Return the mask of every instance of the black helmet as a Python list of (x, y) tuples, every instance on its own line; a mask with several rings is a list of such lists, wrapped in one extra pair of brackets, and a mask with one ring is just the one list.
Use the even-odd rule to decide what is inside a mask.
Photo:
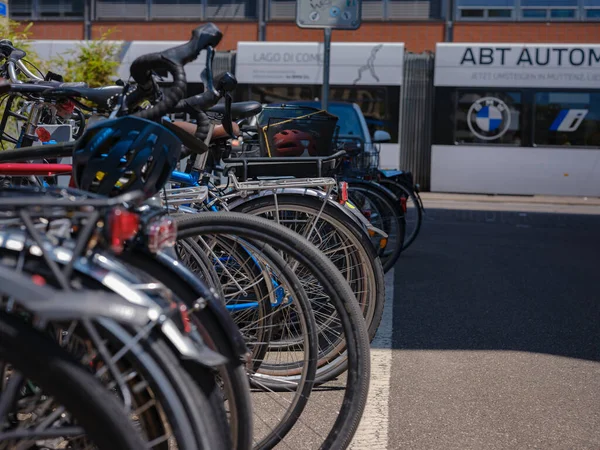
[(77, 143), (73, 156), (73, 176), (76, 186), (80, 189), (106, 196), (113, 196), (141, 189), (147, 197), (153, 196), (166, 184), (179, 159), (182, 144), (180, 140), (170, 131), (158, 123), (132, 116), (99, 122), (88, 129)]

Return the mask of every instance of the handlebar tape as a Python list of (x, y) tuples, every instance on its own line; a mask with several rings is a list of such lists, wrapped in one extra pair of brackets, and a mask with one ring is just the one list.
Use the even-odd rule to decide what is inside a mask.
[(152, 89), (152, 70), (163, 68), (170, 72), (173, 77), (173, 83), (171, 87), (163, 91), (164, 98), (152, 108), (134, 113), (135, 116), (151, 120), (155, 120), (172, 111), (173, 107), (184, 97), (187, 91), (187, 82), (184, 69), (184, 65), (196, 59), (204, 48), (217, 45), (223, 36), (220, 30), (211, 22), (193, 29), (191, 40), (185, 44), (161, 52), (145, 55), (138, 58), (132, 63), (130, 70), (131, 75), (138, 84), (137, 89), (141, 91), (136, 93), (135, 97), (149, 93)]
[(195, 137), (203, 141), (207, 139), (210, 128), (210, 120), (206, 113), (202, 111), (198, 111), (196, 114), (197, 128), (195, 133)]
[(196, 59), (201, 51), (208, 46), (216, 46), (222, 38), (222, 33), (212, 22), (198, 27), (192, 31), (192, 38), (185, 44), (171, 48), (164, 51), (141, 56), (132, 62), (130, 69), (131, 75), (136, 82), (144, 88), (150, 88), (151, 76), (151, 72), (155, 69), (157, 64), (161, 64), (162, 61), (167, 60), (176, 65), (182, 66)]
[(28, 147), (24, 147), (16, 149), (5, 150), (0, 153), (0, 162), (14, 162), (18, 161), (65, 157), (69, 157), (72, 156), (76, 143), (74, 142), (69, 142), (53, 145), (49, 145)]

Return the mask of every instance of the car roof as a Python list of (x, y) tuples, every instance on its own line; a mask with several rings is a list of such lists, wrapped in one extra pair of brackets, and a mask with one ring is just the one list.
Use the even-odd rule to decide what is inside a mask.
[[(320, 101), (300, 100), (296, 100), (292, 101), (272, 103), (267, 106), (281, 105), (284, 104), (289, 105), (293, 105), (318, 107), (322, 106)], [(345, 106), (353, 107), (353, 102), (334, 101), (330, 101), (328, 105)]]

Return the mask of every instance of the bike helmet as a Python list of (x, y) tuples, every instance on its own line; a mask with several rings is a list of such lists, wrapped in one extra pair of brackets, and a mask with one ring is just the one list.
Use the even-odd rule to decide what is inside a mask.
[(73, 155), (73, 178), (76, 186), (80, 189), (106, 196), (114, 196), (141, 189), (148, 198), (159, 192), (168, 180), (171, 173), (176, 167), (181, 151), (181, 141), (170, 131), (157, 123), (145, 119), (129, 116), (121, 118), (99, 122), (88, 129), (77, 143)]
[(284, 130), (274, 135), (273, 142), (276, 152), (273, 156), (301, 156), (306, 150), (312, 157), (317, 153), (316, 144), (314, 138), (310, 133), (293, 129), (291, 130)]

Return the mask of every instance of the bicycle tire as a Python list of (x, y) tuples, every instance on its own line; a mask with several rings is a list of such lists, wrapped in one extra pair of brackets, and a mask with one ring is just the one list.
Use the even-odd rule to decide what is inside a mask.
[[(217, 439), (211, 425), (206, 425), (196, 410), (208, 410), (205, 393), (197, 392), (186, 374), (177, 372), (178, 362), (164, 353), (170, 349), (157, 353), (157, 345), (153, 346), (146, 340), (130, 345), (132, 338), (127, 330), (117, 323), (103, 319), (97, 321), (101, 326), (98, 332), (108, 341), (119, 347), (129, 346), (129, 352), (124, 357), (138, 372), (144, 374), (144, 382), (149, 384), (169, 420), (169, 425), (176, 439), (176, 444), (179, 449), (186, 450), (221, 448), (218, 444), (214, 444), (208, 440), (227, 443), (227, 439)], [(24, 272), (32, 274), (42, 274), (48, 283), (53, 283), (52, 275), (39, 258), (30, 258), (22, 268)], [(109, 290), (89, 275), (74, 270), (74, 274), (80, 279), (78, 284), (94, 289)], [(0, 260), (7, 262), (16, 256), (16, 253), (6, 249), (0, 249)], [(150, 335), (147, 339), (156, 342), (157, 338)], [(211, 423), (211, 417), (204, 417), (205, 422)]]
[(137, 450), (146, 446), (115, 397), (85, 368), (68, 353), (45, 335), (27, 325), (21, 320), (0, 312), (0, 357), (20, 371), (26, 378), (34, 381), (47, 392), (56, 398), (76, 419), (82, 426), (93, 442), (99, 449), (114, 450)]
[[(196, 363), (191, 369), (189, 364), (184, 367), (181, 361), (173, 352), (170, 346), (158, 335), (151, 334), (140, 342), (142, 347), (158, 365), (167, 377), (186, 411), (187, 416), (193, 427), (196, 440), (196, 449), (201, 450), (229, 450), (231, 446), (228, 432), (222, 432), (222, 424), (219, 420), (221, 414), (217, 408), (223, 409), (223, 403), (214, 404), (208, 398), (215, 393), (216, 387), (214, 377), (208, 369), (202, 368)], [(109, 330), (114, 337), (122, 330), (117, 330), (114, 323), (102, 321), (104, 328)], [(194, 378), (190, 375), (189, 370), (193, 370)], [(126, 339), (122, 339), (125, 344)]]
[[(325, 217), (347, 237), (351, 238), (354, 242), (354, 246), (359, 253), (364, 266), (360, 269), (364, 271), (368, 284), (368, 303), (364, 307), (363, 315), (366, 321), (370, 339), (374, 338), (382, 318), (385, 299), (385, 289), (384, 272), (381, 260), (376, 253), (369, 236), (354, 222), (347, 217), (343, 212), (330, 205), (326, 205), (321, 216)], [(232, 210), (252, 215), (257, 215), (272, 208), (283, 210), (287, 207), (291, 210), (302, 208), (319, 212), (323, 204), (323, 200), (308, 196), (283, 194), (277, 196), (276, 202), (272, 195), (256, 198), (239, 205)]]
[[(235, 421), (229, 424), (231, 432), (232, 448), (236, 450), (251, 450), (253, 445), (253, 410), (249, 382), (245, 366), (227, 336), (227, 332), (219, 325), (219, 321), (210, 309), (205, 308), (192, 314), (191, 318), (196, 324), (204, 342), (208, 347), (219, 352), (227, 358), (227, 362), (222, 368), (221, 374), (225, 385), (224, 389), (230, 404), (230, 410), (235, 411)], [(138, 252), (126, 252), (119, 255), (118, 259), (145, 272), (163, 284), (167, 286), (189, 307), (193, 306), (198, 300), (198, 296), (195, 291), (184, 283), (182, 279), (151, 258), (147, 254)], [(214, 401), (214, 396), (210, 396), (211, 401)]]
[(423, 210), (419, 201), (413, 190), (401, 183), (388, 179), (382, 179), (378, 182), (392, 191), (400, 198), (409, 198), (415, 206), (415, 224), (412, 228), (408, 224), (408, 219), (406, 227), (407, 231), (403, 246), (403, 249), (407, 249), (415, 241), (421, 230)]
[(390, 245), (390, 233), (392, 228), (395, 227), (397, 235), (396, 239), (393, 243), (393, 247), (388, 255), (381, 257), (384, 273), (386, 273), (393, 268), (401, 255), (404, 245), (405, 224), (404, 220), (404, 216), (398, 201), (395, 202), (379, 190), (372, 187), (372, 184), (358, 184), (350, 183), (348, 187), (348, 191), (351, 201), (356, 204), (353, 200), (353, 195), (356, 196), (356, 193), (361, 193), (374, 202), (378, 209), (380, 214), (382, 214), (386, 222), (383, 229), (388, 235), (388, 244), (383, 252), (387, 252)]
[[(181, 216), (177, 218), (179, 239), (205, 233), (235, 235), (252, 241), (263, 242), (289, 255), (305, 267), (310, 267), (326, 290), (339, 315), (346, 339), (345, 362), (337, 367), (330, 367), (331, 372), (340, 373), (347, 370), (346, 388), (343, 402), (335, 422), (320, 448), (325, 449), (345, 449), (349, 445), (361, 419), (368, 395), (370, 373), (369, 340), (368, 331), (360, 309), (352, 291), (333, 263), (314, 246), (289, 229), (266, 219), (250, 215), (231, 212), (219, 212)], [(323, 380), (327, 381), (329, 374), (318, 374), (317, 379), (324, 375)]]

